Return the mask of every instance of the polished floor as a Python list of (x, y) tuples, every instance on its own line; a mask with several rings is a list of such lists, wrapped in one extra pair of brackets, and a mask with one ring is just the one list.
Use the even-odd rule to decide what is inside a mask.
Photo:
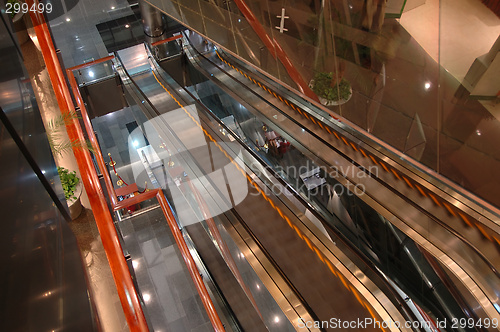
[(84, 209), (79, 217), (68, 224), (76, 237), (85, 266), (89, 282), (92, 286), (90, 291), (96, 307), (98, 316), (104, 332), (124, 332), (129, 331), (121, 304), (115, 286), (109, 265), (92, 212), (88, 209)]
[[(442, 1), (436, 0), (426, 0), (424, 5), (419, 6), (403, 14), (400, 20), (401, 24), (435, 61), (439, 61), (442, 66), (457, 79), (461, 82), (472, 64), (476, 58), (488, 52), (500, 33), (500, 26), (498, 22), (498, 17), (485, 6), (474, 0), (446, 0)], [(439, 39), (440, 28), (443, 37)], [(459, 46), (461, 52), (456, 52)], [(408, 0), (407, 5), (413, 2)]]

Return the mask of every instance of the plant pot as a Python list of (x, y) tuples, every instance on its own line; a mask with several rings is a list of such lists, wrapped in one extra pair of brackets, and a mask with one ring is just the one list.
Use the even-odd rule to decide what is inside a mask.
[(76, 199), (73, 199), (67, 200), (67, 202), (70, 214), (72, 220), (74, 220), (79, 217), (83, 209), (81, 202), (82, 187), (81, 182), (76, 186), (76, 188), (75, 195)]
[(336, 101), (334, 100), (329, 100), (318, 96), (319, 99), (321, 104), (325, 106), (336, 106), (341, 105), (345, 103), (351, 99), (352, 95), (352, 89), (351, 87), (349, 97), (346, 99), (341, 99)]
[[(318, 96), (318, 98), (321, 104), (325, 106), (336, 106), (341, 105), (345, 103), (351, 99), (352, 95), (352, 87), (349, 88), (350, 93), (348, 97), (345, 99), (335, 100), (331, 100)], [(314, 84), (315, 82), (313, 78), (309, 83), (309, 87), (312, 89), (314, 88)]]

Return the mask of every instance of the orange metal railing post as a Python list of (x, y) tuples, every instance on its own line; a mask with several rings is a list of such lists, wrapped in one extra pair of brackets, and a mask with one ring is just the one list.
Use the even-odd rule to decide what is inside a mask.
[[(105, 251), (108, 259), (128, 325), (131, 331), (148, 331), (147, 323), (144, 315), (126, 263), (106, 201), (90, 156), (90, 152), (75, 148), (74, 153), (80, 172), (96, 221)], [(66, 114), (75, 109), (67, 85), (44, 17), (36, 11), (29, 11), (47, 69), (61, 113)], [(70, 140), (85, 140), (83, 132), (76, 119), (66, 126)], [(26, 0), (29, 8), (38, 4), (37, 0)]]

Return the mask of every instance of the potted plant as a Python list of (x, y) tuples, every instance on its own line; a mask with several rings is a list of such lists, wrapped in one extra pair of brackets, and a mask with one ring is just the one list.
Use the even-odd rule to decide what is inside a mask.
[[(46, 134), (51, 149), (54, 155), (63, 158), (75, 149), (83, 149), (92, 152), (93, 151), (90, 141), (86, 140), (71, 140), (65, 135), (66, 129), (66, 125), (70, 124), (73, 120), (80, 118), (75, 110), (67, 113), (57, 115), (46, 124)], [(81, 202), (80, 197), (83, 189), (80, 180), (77, 176), (75, 171), (70, 171), (62, 167), (58, 167), (58, 171), (61, 181), (72, 219), (78, 218), (83, 208)]]
[(351, 98), (352, 94), (352, 89), (350, 83), (343, 77), (338, 80), (334, 79), (334, 74), (331, 72), (317, 72), (314, 77), (310, 84), (311, 89), (317, 94), (319, 98), (321, 103), (326, 106), (338, 105), (342, 104), (346, 102)]
[(68, 205), (70, 213), (72, 220), (76, 219), (80, 214), (82, 210), (82, 206), (80, 198), (82, 191), (80, 180), (77, 175), (75, 171), (70, 171), (63, 167), (57, 167), (60, 178), (62, 186)]
[(335, 7), (328, 6), (318, 15), (311, 16), (307, 21), (313, 28), (313, 33), (310, 39), (315, 47), (315, 52), (313, 68), (315, 73), (309, 84), (309, 86), (318, 97), (321, 103), (326, 106), (339, 105), (348, 101), (352, 95), (352, 89), (350, 83), (343, 77), (346, 69), (346, 60), (350, 51), (352, 50), (352, 43), (335, 35), (342, 35), (341, 31), (335, 31), (342, 28), (334, 24), (333, 18), (339, 17), (340, 14)]

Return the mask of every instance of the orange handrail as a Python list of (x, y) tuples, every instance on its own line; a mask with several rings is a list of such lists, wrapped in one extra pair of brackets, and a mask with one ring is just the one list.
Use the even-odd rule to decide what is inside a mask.
[[(158, 189), (150, 190), (122, 201), (118, 201), (116, 195), (111, 179), (107, 171), (107, 167), (105, 163), (96, 137), (93, 130), (92, 125), (72, 70), (82, 68), (82, 66), (76, 66), (71, 68), (67, 69), (67, 75), (74, 95), (77, 103), (90, 140), (99, 166), (101, 170), (107, 190), (111, 200), (111, 204), (114, 211), (154, 198), (158, 200), (160, 206), (178, 246), (179, 249), (188, 268), (191, 277), (196, 287), (209, 318), (215, 331), (224, 331), (224, 328), (212, 302), (198, 270), (181, 233), (171, 210), (162, 191)], [(114, 57), (107, 57), (92, 62), (95, 64), (110, 60)], [(88, 67), (85, 63), (83, 67)]]
[(67, 71), (72, 71), (88, 67), (114, 59), (114, 55), (111, 55), (109, 56), (95, 60), (78, 65), (67, 69)]
[[(131, 331), (148, 331), (148, 326), (129, 272), (110, 212), (109, 212), (103, 192), (89, 152), (82, 149), (74, 149), (74, 153), (80, 172), (96, 221), (102, 241), (109, 263), (128, 325)], [(29, 11), (40, 47), (61, 113), (68, 114), (74, 107), (66, 81), (54, 47), (48, 27), (42, 14), (35, 11)], [(70, 140), (85, 140), (83, 132), (77, 120), (73, 119), (66, 127)], [(27, 0), (29, 7), (38, 5), (38, 0)]]
[(182, 35), (178, 35), (170, 37), (169, 38), (152, 43), (151, 46), (155, 46), (169, 42), (175, 40), (182, 38)]

